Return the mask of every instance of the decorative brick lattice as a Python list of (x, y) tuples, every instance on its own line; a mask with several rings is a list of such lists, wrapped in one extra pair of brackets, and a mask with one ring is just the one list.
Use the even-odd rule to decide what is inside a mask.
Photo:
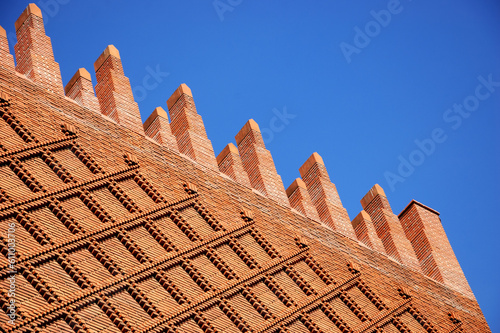
[[(442, 249), (434, 246), (442, 236), (439, 218), (414, 205), (417, 215), (402, 214), (403, 228), (380, 190), (362, 200), (367, 215), (352, 225), (319, 155), (313, 155), (301, 170), (302, 177), (286, 193), (269, 151), (265, 147), (257, 125), (250, 121), (236, 138), (238, 149), (231, 144), (216, 160), (189, 88), (183, 84), (168, 101), (172, 124), (161, 109), (143, 126), (117, 51), (110, 45), (96, 63), (98, 97), (94, 96), (88, 72), (80, 69), (65, 91), (76, 103), (63, 96), (59, 70), (43, 27), (40, 10), (31, 4), (16, 23), (19, 40), (16, 50), (18, 69), (14, 69), (0, 29), (0, 257), (0, 332), (276, 332), (424, 332), (431, 333), (464, 332), (476, 328), (489, 331), (472, 295), (450, 290), (446, 284), (460, 268), (445, 265), (453, 256), (439, 260)], [(16, 277), (16, 321), (9, 324), (11, 275)], [(16, 255), (12, 255), (8, 229), (15, 229)], [(418, 243), (424, 233), (429, 243)], [(412, 243), (418, 256), (411, 257)], [(431, 252), (434, 262), (424, 257)], [(427, 277), (417, 271), (422, 266)]]

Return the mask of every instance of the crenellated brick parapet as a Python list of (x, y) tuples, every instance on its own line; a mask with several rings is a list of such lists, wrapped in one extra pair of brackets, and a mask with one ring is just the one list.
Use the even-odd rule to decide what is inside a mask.
[(237, 143), (244, 169), (247, 173), (252, 187), (272, 199), (284, 205), (289, 206), (289, 202), (285, 192), (281, 177), (277, 173), (271, 153), (266, 148), (258, 124), (251, 118), (238, 133), (235, 137)]
[(121, 125), (126, 127), (140, 134), (144, 134), (144, 131), (138, 106), (134, 100), (132, 91), (129, 80), (124, 74), (123, 68), (119, 52), (113, 45), (109, 45), (94, 63), (94, 67), (97, 80), (97, 84), (95, 88), (97, 97), (100, 105), (101, 113), (111, 118)]
[(383, 189), (377, 184), (362, 198), (361, 203), (362, 207), (369, 215), (372, 221), (378, 236), (381, 240), (384, 246), (386, 253), (401, 263), (417, 271), (421, 271), (420, 265), (412, 245), (406, 237), (405, 233), (397, 217), (393, 212)]
[(0, 67), (6, 68), (10, 70), (14, 70), (15, 69), (14, 60), (13, 56), (10, 54), (8, 41), (7, 34), (4, 28), (0, 26)]
[(366, 245), (376, 251), (382, 253), (386, 253), (385, 249), (380, 239), (377, 234), (374, 226), (370, 216), (366, 211), (362, 210), (352, 221), (352, 225), (355, 231), (357, 238)]
[(316, 221), (320, 221), (318, 213), (312, 201), (308, 192), (307, 187), (303, 180), (298, 177), (287, 189), (286, 191), (291, 207), (295, 209), (305, 216)]
[(167, 101), (167, 105), (171, 121), (171, 130), (177, 141), (179, 151), (204, 166), (214, 170), (218, 170), (218, 168), (211, 142), (208, 138), (206, 132), (202, 118), (197, 112), (192, 93), (190, 88), (185, 84), (181, 84)]
[(221, 152), (217, 157), (217, 161), (220, 171), (228, 176), (235, 181), (245, 186), (251, 187), (251, 185), (247, 174), (243, 166), (239, 152), (237, 147), (233, 143), (229, 143)]
[(144, 129), (146, 136), (150, 137), (156, 141), (160, 144), (170, 149), (170, 150), (179, 151), (178, 148), (175, 136), (172, 134), (170, 125), (167, 114), (163, 108), (157, 107), (143, 124)]
[(348, 237), (355, 239), (356, 237), (347, 212), (343, 206), (335, 186), (331, 181), (325, 166), (323, 160), (319, 154), (315, 152), (308, 159), (299, 169), (302, 179), (306, 185), (310, 198), (315, 206), (320, 219), (326, 225)]
[(89, 109), (96, 112), (100, 112), (99, 102), (96, 96), (95, 96), (90, 74), (85, 68), (79, 68), (71, 79), (67, 84), (65, 88), (65, 94), (70, 98), (76, 101), (80, 105)]
[[(236, 136), (237, 147), (230, 142), (216, 158), (189, 88), (182, 84), (167, 101), (171, 121), (163, 108), (157, 107), (142, 125), (117, 49), (110, 45), (96, 62), (97, 98), (88, 72), (81, 67), (65, 87), (66, 96), (48, 92), (46, 83), (16, 73), (4, 34), (0, 28), (0, 232), (0, 310), (9, 315), (9, 288), (13, 256), (16, 263), (16, 320), (12, 325), (7, 315), (0, 316), (0, 331), (4, 332), (102, 332), (106, 331), (149, 332), (331, 332), (491, 332), (447, 240), (438, 212), (413, 200), (396, 218), (382, 188), (376, 184), (361, 201), (363, 209), (351, 222), (320, 155), (313, 153), (299, 170), (301, 177), (294, 180), (286, 191), (256, 122), (250, 119)], [(32, 36), (37, 36), (30, 24), (40, 24), (41, 15), (33, 4), (20, 16)], [(15, 230), (15, 256), (12, 251)]]
[(55, 61), (50, 37), (46, 36), (44, 26), (41, 10), (34, 4), (29, 4), (20, 16), (15, 23), (17, 42), (14, 47), (17, 64), (16, 69), (19, 73), (24, 74), (30, 79), (46, 88), (50, 91), (61, 94), (64, 94), (59, 64)]
[(423, 273), (428, 276), (447, 285), (451, 288), (455, 289), (463, 293), (472, 294), (471, 290), (450, 244), (443, 227), (438, 212), (414, 200), (398, 215), (407, 238), (409, 239), (419, 260)]

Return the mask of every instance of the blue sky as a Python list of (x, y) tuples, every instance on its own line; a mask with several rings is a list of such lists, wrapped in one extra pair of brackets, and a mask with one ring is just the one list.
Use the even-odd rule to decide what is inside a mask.
[[(397, 215), (413, 198), (439, 211), (450, 242), (492, 330), (500, 329), (499, 226), (496, 210), (500, 205), (499, 186), (500, 154), (500, 63), (500, 3), (494, 0), (390, 1), (272, 1), (226, 0), (142, 1), (109, 1), (44, 0), (36, 2), (43, 11), (47, 35), (51, 36), (56, 60), (60, 64), (64, 86), (80, 66), (93, 73), (93, 63), (109, 43), (119, 48), (126, 76), (130, 79), (144, 121), (156, 106), (166, 107), (165, 101), (181, 82), (192, 88), (197, 107), (217, 155), (250, 117), (255, 119), (264, 131), (267, 146), (286, 187), (299, 175), (298, 169), (314, 150), (322, 156), (351, 219), (362, 209), (359, 201), (376, 182), (383, 187)], [(28, 1), (1, 1), (0, 23), (10, 34), (14, 33), (14, 23)]]

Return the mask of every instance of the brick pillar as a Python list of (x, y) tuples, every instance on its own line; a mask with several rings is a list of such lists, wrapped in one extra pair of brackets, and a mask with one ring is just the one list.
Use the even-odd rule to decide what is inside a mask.
[(289, 202), (285, 192), (281, 177), (277, 173), (271, 153), (266, 149), (258, 124), (251, 118), (243, 127), (235, 137), (238, 147), (243, 165), (248, 175), (252, 187), (264, 194), (268, 197), (284, 205), (289, 207)]
[(251, 187), (251, 185), (247, 174), (244, 169), (238, 149), (233, 143), (229, 143), (221, 152), (216, 158), (220, 171), (228, 176), (235, 181), (247, 187)]
[(148, 118), (143, 125), (146, 136), (150, 137), (156, 141), (160, 144), (172, 150), (178, 151), (177, 141), (173, 134), (172, 134), (168, 118), (166, 111), (162, 107), (157, 107)]
[(17, 42), (14, 47), (17, 64), (16, 69), (19, 73), (24, 74), (30, 79), (44, 87), (50, 91), (62, 94), (64, 93), (60, 71), (59, 64), (55, 62), (50, 38), (45, 35), (44, 27), (41, 10), (34, 4), (29, 4), (28, 6), (20, 16), (15, 23)]
[(454, 289), (467, 294), (473, 294), (460, 266), (456, 258), (442, 225), (438, 212), (412, 199), (412, 202), (398, 215), (407, 237), (410, 241), (420, 262), (421, 267), (424, 274)]
[(306, 185), (302, 179), (298, 178), (288, 187), (286, 191), (291, 207), (295, 209), (305, 216), (316, 221), (320, 221), (320, 219), (316, 209), (308, 193)]
[(140, 134), (144, 134), (143, 127), (138, 106), (134, 100), (132, 91), (129, 80), (124, 74), (122, 64), (118, 50), (113, 45), (109, 45), (94, 63), (94, 67), (97, 79), (97, 83), (95, 88), (97, 97), (100, 105), (101, 113), (111, 118), (121, 125)]
[(374, 250), (382, 253), (386, 253), (382, 242), (378, 236), (372, 221), (369, 215), (366, 211), (362, 210), (352, 221), (352, 225), (355, 231), (357, 238), (366, 245)]
[(79, 104), (84, 107), (88, 108), (93, 111), (101, 113), (100, 112), (99, 102), (96, 96), (95, 96), (90, 74), (85, 68), (81, 68), (77, 70), (77, 71), (65, 87), (65, 95), (74, 100)]
[(377, 183), (363, 198), (361, 202), (362, 207), (370, 216), (378, 236), (381, 240), (387, 254), (403, 264), (415, 270), (421, 271), (420, 265), (410, 242), (407, 238), (401, 225), (396, 215), (392, 211), (384, 191)]
[(350, 238), (356, 239), (356, 237), (346, 210), (343, 206), (335, 186), (330, 179), (323, 161), (320, 155), (315, 152), (308, 159), (299, 169), (301, 176), (307, 187), (308, 192), (312, 201), (315, 206), (321, 221), (333, 229)]
[(185, 84), (181, 84), (167, 101), (168, 108), (171, 121), (171, 128), (172, 132), (176, 138), (179, 149), (179, 151), (201, 164), (213, 170), (218, 170), (217, 164), (211, 141), (208, 139), (202, 118), (197, 112), (192, 93), (190, 88)]
[(9, 69), (10, 70), (15, 70), (14, 59), (12, 55), (10, 54), (7, 35), (6, 31), (0, 25), (0, 67)]

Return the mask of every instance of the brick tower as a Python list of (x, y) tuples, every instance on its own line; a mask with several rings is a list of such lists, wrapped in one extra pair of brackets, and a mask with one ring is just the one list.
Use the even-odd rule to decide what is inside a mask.
[(286, 190), (256, 123), (252, 119), (236, 134), (236, 145), (230, 142), (216, 157), (190, 90), (184, 83), (167, 99), (168, 112), (158, 106), (143, 124), (122, 66), (119, 52), (109, 45), (95, 63), (97, 82), (94, 90), (88, 70), (79, 68), (64, 90), (49, 38), (45, 35), (41, 11), (31, 3), (15, 23), (19, 42), (15, 45), (17, 65), (9, 51), (4, 29), (0, 29), (0, 313), (0, 332), (304, 332), (383, 333), (412, 332), (438, 333), (490, 331), (450, 245), (436, 211), (414, 200), (397, 216), (392, 211), (384, 191), (376, 184), (361, 201), (363, 209), (351, 222), (321, 158), (316, 152), (299, 169), (300, 176)]

